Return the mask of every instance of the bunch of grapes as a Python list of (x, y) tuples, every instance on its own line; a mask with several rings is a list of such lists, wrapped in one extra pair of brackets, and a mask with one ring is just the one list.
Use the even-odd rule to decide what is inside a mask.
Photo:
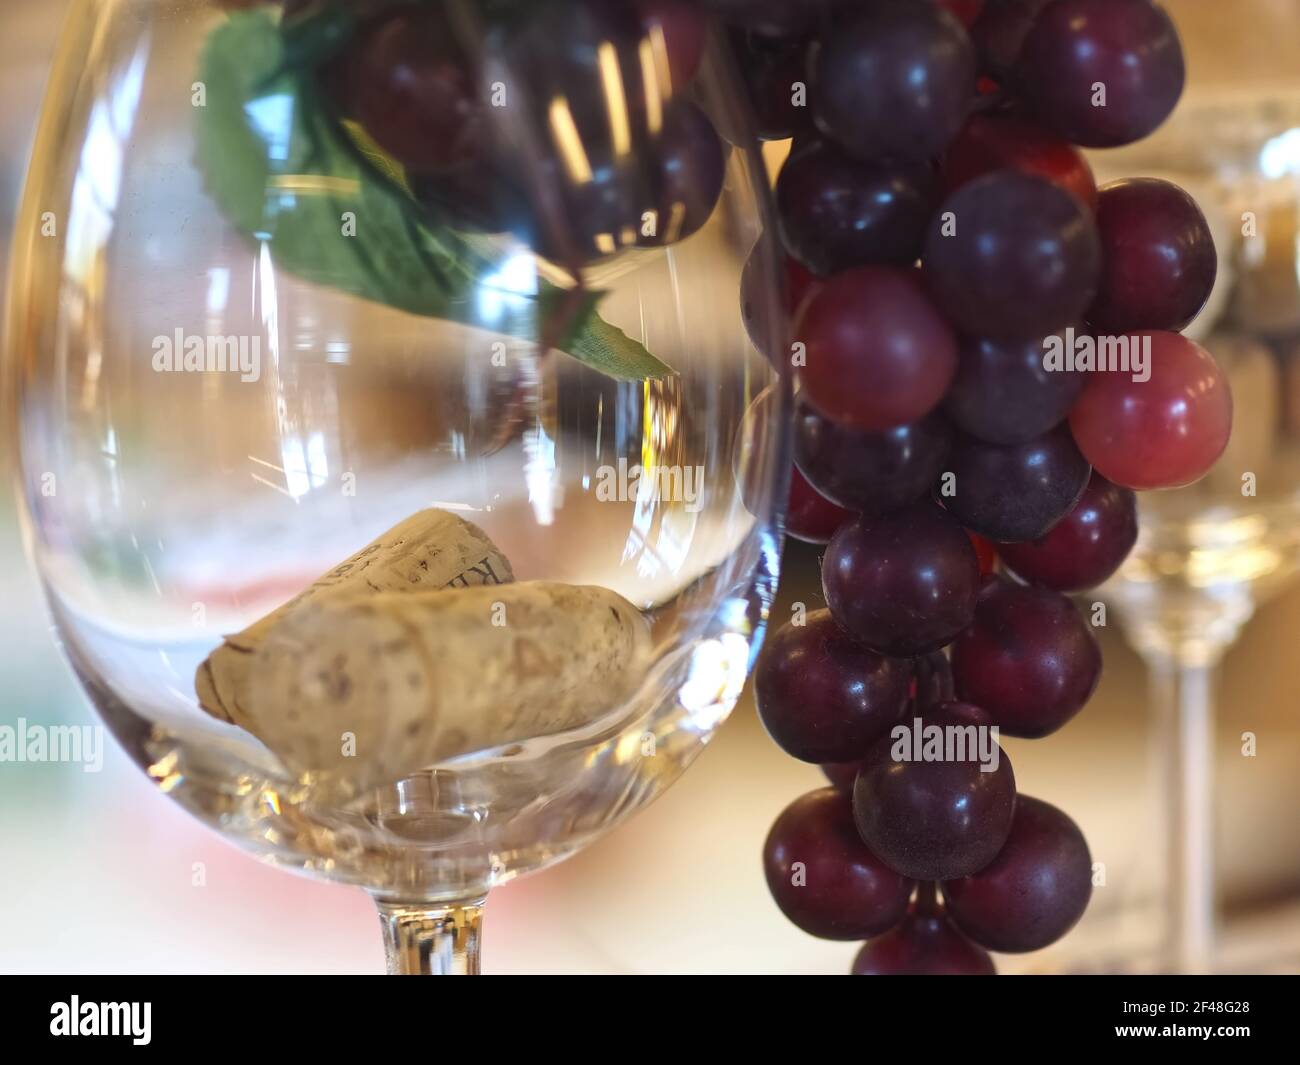
[[(759, 714), (772, 739), (793, 758), (822, 765), (832, 785), (799, 798), (778, 817), (764, 848), (767, 884), (790, 921), (817, 937), (866, 941), (853, 966), (855, 974), (994, 973), (989, 952), (1031, 952), (1059, 940), (1082, 916), (1092, 892), (1092, 859), (1081, 831), (1063, 811), (1019, 793), (1005, 751), (974, 751), (977, 736), (1047, 737), (1077, 715), (1097, 685), (1102, 659), (1090, 624), (1068, 596), (1106, 581), (1137, 539), (1135, 490), (1183, 487), (1201, 477), (1224, 451), (1232, 422), (1229, 388), (1210, 355), (1181, 334), (1208, 299), (1218, 267), (1211, 234), (1194, 200), (1167, 181), (1126, 180), (1098, 189), (1080, 147), (1115, 147), (1146, 137), (1169, 115), (1184, 87), (1182, 47), (1166, 12), (1151, 0), (704, 0), (730, 20), (764, 137), (794, 139), (776, 186), (799, 392), (788, 533), (826, 546), (821, 577), (827, 608), (795, 619), (772, 635), (755, 673)], [(907, 753), (903, 740), (931, 734), (970, 738), (971, 747)]]

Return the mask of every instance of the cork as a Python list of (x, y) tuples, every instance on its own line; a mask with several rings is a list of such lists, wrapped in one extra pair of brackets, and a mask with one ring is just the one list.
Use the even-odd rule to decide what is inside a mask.
[(388, 593), (422, 593), (434, 590), (502, 585), (514, 580), (510, 563), (480, 528), (447, 511), (428, 508), (409, 517), (330, 570), (299, 595), (235, 635), (229, 636), (200, 666), (194, 678), (199, 704), (209, 714), (258, 734), (248, 713), (251, 662), (273, 628), (295, 611), (326, 598), (365, 592), (376, 595)]
[(648, 623), (631, 603), (607, 589), (543, 582), (523, 582), (504, 585), (471, 587), (452, 592), (426, 591), (319, 597), (280, 620), (253, 654), (244, 709), (248, 726), (290, 769), (352, 793), (390, 783), (449, 758), (587, 726), (621, 705), (634, 693), (648, 663), (651, 644)]

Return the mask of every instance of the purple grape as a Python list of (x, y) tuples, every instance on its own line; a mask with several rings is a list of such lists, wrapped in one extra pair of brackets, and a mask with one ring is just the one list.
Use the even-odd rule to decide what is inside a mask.
[(992, 173), (959, 188), (943, 204), (932, 223), (923, 258), (925, 280), (937, 304), (961, 330), (971, 335), (1007, 340), (1040, 339), (1080, 319), (1096, 293), (1101, 267), (1101, 245), (1090, 211), (1076, 197), (1043, 178), (1006, 169)]
[[(1054, 130), (1074, 143), (1092, 148), (1117, 147), (1142, 139), (1155, 130), (1170, 114), (1182, 94), (1185, 78), (1184, 59), (1177, 33), (1165, 9), (1149, 0), (1055, 0), (1040, 13), (1024, 42), (1013, 74), (1020, 94)], [(1104, 104), (1098, 93), (1104, 91)]]
[(1042, 537), (1070, 512), (1085, 490), (1092, 469), (1076, 447), (1068, 426), (1063, 425), (1025, 443), (1001, 446), (966, 437), (955, 442), (948, 465), (952, 478), (952, 493), (943, 495), (943, 503), (964, 527), (998, 543), (1018, 543)]
[[(1044, 367), (1045, 337), (1026, 341), (966, 339), (960, 348), (957, 374), (945, 400), (945, 411), (955, 424), (966, 433), (990, 444), (1022, 444), (1063, 423), (1084, 385), (1086, 379), (1078, 373), (1049, 371)], [(1062, 345), (1067, 340), (1058, 334)]]
[(814, 141), (793, 153), (781, 170), (776, 189), (782, 236), (790, 253), (814, 273), (823, 276), (865, 264), (912, 265), (919, 257), (933, 206), (934, 173), (929, 165), (857, 161), (829, 142)]
[(1093, 693), (1101, 673), (1101, 652), (1092, 630), (1070, 599), (1056, 592), (1019, 584), (1004, 578), (988, 578), (980, 594), (973, 624), (957, 638), (952, 650), (952, 666), (958, 696), (982, 708), (1006, 735), (1037, 739), (1058, 730), (1078, 713)]
[(1061, 592), (1076, 592), (1101, 585), (1115, 573), (1136, 543), (1138, 532), (1136, 496), (1132, 490), (1113, 484), (1094, 470), (1085, 492), (1073, 509), (1043, 537), (1026, 543), (1001, 545), (997, 553), (1010, 571), (1028, 583)]
[(755, 696), (760, 719), (777, 745), (794, 758), (813, 763), (849, 761), (861, 757), (871, 742), (899, 719), (907, 702), (912, 672), (907, 663), (881, 657), (848, 636), (833, 620), (828, 610), (808, 614), (802, 625), (787, 623), (770, 638), (759, 659), (755, 675)]
[(912, 0), (874, 0), (823, 38), (812, 56), (816, 122), (823, 133), (853, 155), (866, 159), (890, 158), (920, 162), (937, 155), (951, 141), (967, 117), (975, 88), (976, 60), (972, 44), (960, 22), (945, 9)]
[(855, 760), (850, 762), (830, 763), (823, 763), (820, 767), (823, 773), (830, 784), (843, 794), (851, 796), (853, 785), (861, 763)]
[(794, 451), (796, 464), (815, 488), (827, 498), (851, 511), (878, 515), (913, 504), (929, 493), (948, 456), (953, 432), (944, 416), (934, 412), (921, 420), (879, 432), (861, 432), (825, 417), (807, 404), (800, 404), (796, 414)]
[(948, 913), (953, 923), (975, 942), (991, 950), (1012, 953), (1037, 951), (1061, 939), (1078, 921), (1088, 906), (1092, 889), (1092, 860), (1085, 838), (1073, 820), (1052, 805), (1024, 795), (1019, 797), (1007, 842), (992, 863), (975, 874), (943, 883), (942, 889)]
[(910, 657), (936, 650), (951, 642), (972, 621), (979, 584), (979, 568), (974, 549), (963, 528), (948, 514), (927, 500), (902, 510), (875, 517), (862, 517), (840, 528), (830, 542), (822, 566), (823, 590), (831, 613), (843, 628), (876, 652), (894, 657)]
[(1142, 178), (1114, 182), (1099, 190), (1097, 222), (1104, 253), (1104, 265), (1097, 297), (1088, 313), (1088, 321), (1096, 332), (1122, 335), (1143, 330), (1181, 331), (1198, 315), (1211, 294), (1217, 276), (1217, 252), (1206, 218), (1193, 198), (1171, 182)]
[(930, 912), (910, 912), (899, 926), (865, 943), (856, 956), (851, 971), (853, 975), (997, 975), (994, 962), (987, 952), (962, 935), (941, 910)]
[(696, 233), (711, 217), (722, 192), (725, 164), (722, 142), (705, 114), (691, 102), (683, 99), (670, 104), (664, 117), (664, 124), (652, 152), (653, 183), (656, 199), (654, 232), (647, 235), (643, 221), (638, 243), (644, 246), (660, 246), (674, 243)]
[[(935, 727), (960, 733), (965, 749), (945, 745), (936, 760), (927, 760), (930, 750), (917, 751), (915, 742), (906, 747), (891, 733), (879, 738), (866, 753), (854, 785), (853, 808), (857, 828), (868, 848), (891, 868), (905, 876), (921, 880), (944, 880), (969, 875), (987, 866), (1000, 851), (1010, 830), (1016, 801), (1015, 776), (1010, 762), (985, 727), (937, 708), (924, 715), (920, 725), (904, 721), (897, 729), (920, 730)], [(984, 762), (981, 749), (990, 742), (992, 758)]]
[(775, 822), (764, 845), (763, 864), (770, 893), (786, 917), (805, 932), (826, 939), (853, 940), (875, 935), (897, 924), (905, 915), (914, 883), (891, 870), (865, 847), (855, 828), (850, 799), (834, 789), (826, 788), (804, 795), (785, 809)]

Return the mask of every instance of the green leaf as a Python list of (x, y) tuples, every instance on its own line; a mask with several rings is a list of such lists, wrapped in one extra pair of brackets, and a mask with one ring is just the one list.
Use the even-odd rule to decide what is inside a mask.
[(501, 240), (443, 225), (410, 197), (402, 168), (355, 127), (344, 128), (318, 100), (310, 74), (288, 62), (279, 24), (263, 12), (235, 13), (208, 38), (201, 61), (200, 79), (207, 87), (206, 107), (197, 109), (197, 159), (208, 193), (235, 228), (267, 245), (276, 266), (301, 278), (414, 314), (446, 320), (534, 342), (544, 341), (609, 376), (633, 380), (669, 376), (673, 371), (595, 312), (601, 293), (563, 289), (537, 277), (533, 269), (510, 270), (516, 250)]

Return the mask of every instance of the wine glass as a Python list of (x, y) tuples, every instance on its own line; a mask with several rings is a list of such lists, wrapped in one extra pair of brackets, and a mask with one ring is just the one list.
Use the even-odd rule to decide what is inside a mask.
[(1297, 219), (1300, 215), (1300, 90), (1293, 84), (1258, 90), (1226, 89), (1189, 96), (1165, 128), (1149, 140), (1098, 162), (1099, 178), (1158, 172), (1190, 189), (1207, 212), (1220, 250), (1220, 279), (1208, 307), (1188, 331), (1212, 353), (1231, 383), (1237, 415), (1229, 448), (1203, 481), (1183, 491), (1140, 495), (1140, 535), (1133, 553), (1102, 593), (1119, 607), (1128, 635), (1148, 664), (1154, 686), (1153, 747), (1159, 754), (1168, 849), (1162, 892), (1168, 905), (1162, 965), (1187, 973), (1214, 969), (1217, 910), (1214, 885), (1214, 689), (1217, 666), (1259, 604), (1286, 586), (1300, 568), (1300, 391), (1300, 288), (1297, 284)]
[[(6, 365), (26, 537), (70, 661), (110, 731), (160, 790), (235, 843), (284, 868), (363, 887), (378, 902), (391, 972), (478, 972), (481, 906), (491, 887), (565, 858), (651, 801), (692, 762), (733, 707), (761, 640), (778, 572), (780, 511), (788, 477), (789, 383), (750, 341), (738, 298), (743, 263), (751, 296), (781, 304), (763, 169), (723, 36), (690, 8), (655, 0), (636, 7), (574, 0), (390, 3), (82, 0), (70, 15), (51, 81), (15, 241)], [(786, 327), (775, 311), (755, 328), (769, 351)]]

